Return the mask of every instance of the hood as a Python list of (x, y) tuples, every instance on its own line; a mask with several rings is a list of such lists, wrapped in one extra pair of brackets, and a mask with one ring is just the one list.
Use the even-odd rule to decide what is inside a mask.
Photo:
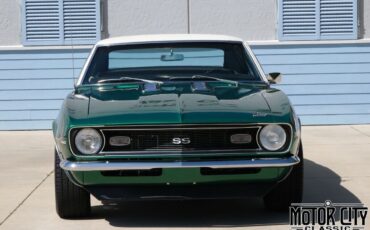
[(89, 98), (89, 103), (85, 113), (81, 112), (81, 117), (74, 117), (74, 121), (80, 125), (125, 125), (130, 124), (134, 125), (151, 124), (191, 124), (214, 123), (252, 123), (277, 122), (289, 122), (290, 105), (288, 100), (282, 92), (276, 89), (271, 89), (261, 85), (241, 84), (237, 86), (227, 83), (207, 83), (207, 88), (202, 90), (194, 90), (191, 83), (187, 83), (165, 84), (153, 91), (145, 91), (142, 84), (130, 84), (99, 86), (88, 87), (90, 89), (79, 90), (81, 94)]

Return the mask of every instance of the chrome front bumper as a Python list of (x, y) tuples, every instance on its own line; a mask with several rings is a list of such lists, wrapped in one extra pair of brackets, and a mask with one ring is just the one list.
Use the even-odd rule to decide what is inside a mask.
[(298, 164), (300, 162), (300, 158), (297, 156), (293, 156), (285, 158), (268, 158), (258, 159), (231, 161), (199, 161), (195, 162), (189, 161), (160, 162), (111, 162), (107, 161), (75, 162), (65, 160), (61, 160), (60, 167), (65, 170), (70, 171), (102, 171), (125, 170), (147, 170), (157, 168), (162, 168), (166, 169), (173, 168), (211, 168), (215, 169), (220, 168), (265, 168), (288, 167)]

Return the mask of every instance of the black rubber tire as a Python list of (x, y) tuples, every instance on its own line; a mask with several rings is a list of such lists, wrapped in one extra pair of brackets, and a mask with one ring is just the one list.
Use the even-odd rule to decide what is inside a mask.
[(281, 182), (268, 193), (264, 198), (264, 203), (265, 207), (269, 210), (276, 211), (288, 211), (289, 206), (293, 203), (298, 203), (302, 202), (303, 192), (303, 177), (304, 171), (303, 148), (301, 142), (298, 155), (301, 160), (300, 163), (294, 166), (290, 174)]
[(55, 172), (54, 170), (55, 178), (55, 188), (56, 208), (57, 214), (62, 218), (67, 219), (80, 218), (84, 218), (89, 216), (91, 211), (90, 198), (90, 194), (84, 189), (76, 185), (71, 182), (62, 168), (59, 167), (60, 160), (55, 149)]

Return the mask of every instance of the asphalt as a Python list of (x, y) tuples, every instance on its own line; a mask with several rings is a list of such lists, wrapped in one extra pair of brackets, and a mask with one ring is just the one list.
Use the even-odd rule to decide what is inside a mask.
[[(18, 131), (0, 132), (0, 229), (107, 229), (120, 227), (131, 228), (145, 228), (149, 229), (158, 228), (227, 228), (270, 229), (289, 229), (288, 220), (288, 213), (278, 213), (265, 211), (260, 199), (204, 201), (160, 201), (128, 202), (118, 205), (104, 205), (93, 199), (93, 214), (91, 218), (82, 220), (61, 220), (55, 212), (54, 195), (53, 152), (53, 139), (50, 131), (32, 131), (28, 132)], [(322, 202), (329, 200), (339, 203), (362, 203), (366, 206), (370, 206), (370, 125), (356, 126), (304, 126), (303, 131), (303, 140), (305, 159), (305, 179), (304, 202)], [(370, 218), (368, 214), (366, 229), (370, 229)]]

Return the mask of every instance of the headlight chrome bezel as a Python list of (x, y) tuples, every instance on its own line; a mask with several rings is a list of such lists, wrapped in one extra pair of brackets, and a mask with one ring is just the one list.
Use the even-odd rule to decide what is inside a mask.
[[(72, 142), (73, 140), (73, 146), (75, 150), (79, 153), (83, 155), (95, 155), (99, 153), (103, 147), (104, 145), (104, 138), (102, 134), (97, 130), (93, 128), (81, 128), (83, 129), (76, 130), (76, 131), (71, 139)], [(78, 143), (80, 142), (76, 139), (78, 138), (81, 138), (81, 135), (89, 135), (94, 137), (97, 142), (97, 147), (94, 148), (90, 151), (82, 148), (84, 147)]]
[[(289, 140), (288, 139), (289, 135), (286, 129), (282, 125), (278, 124), (270, 124), (263, 126), (260, 130), (258, 136), (258, 142), (261, 148), (264, 150), (272, 152), (278, 152), (285, 149), (286, 146)], [(280, 134), (279, 138), (281, 139), (280, 144), (274, 147), (270, 145), (269, 147), (267, 142), (266, 144), (266, 141), (262, 139), (265, 134), (265, 132), (269, 132), (267, 131), (274, 132)]]

